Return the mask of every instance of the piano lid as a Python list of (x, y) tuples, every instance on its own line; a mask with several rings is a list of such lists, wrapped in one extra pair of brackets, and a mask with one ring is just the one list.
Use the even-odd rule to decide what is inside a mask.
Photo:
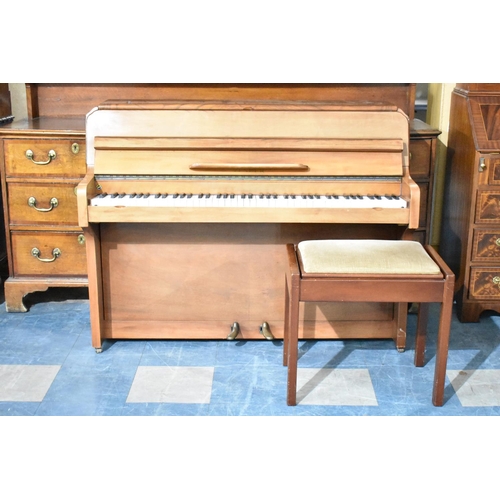
[(273, 102), (251, 101), (117, 101), (108, 101), (93, 109), (86, 117), (87, 164), (93, 167), (95, 159), (95, 137), (160, 138), (264, 138), (305, 139), (398, 139), (403, 141), (403, 165), (408, 165), (409, 119), (397, 106), (384, 104), (358, 103), (277, 101)]

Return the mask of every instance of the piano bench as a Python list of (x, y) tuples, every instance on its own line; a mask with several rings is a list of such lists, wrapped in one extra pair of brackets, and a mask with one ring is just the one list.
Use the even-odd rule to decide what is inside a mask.
[(288, 264), (286, 276), (283, 365), (288, 367), (287, 386), (287, 404), (292, 406), (297, 404), (297, 374), (298, 352), (299, 302), (383, 302), (403, 304), (414, 303), (419, 304), (414, 359), (415, 366), (423, 366), (424, 359), (429, 302), (441, 303), (432, 401), (435, 406), (443, 406), (445, 379), (454, 290), (454, 275), (436, 251), (430, 246), (424, 246), (417, 242), (402, 240), (314, 240), (286, 245)]

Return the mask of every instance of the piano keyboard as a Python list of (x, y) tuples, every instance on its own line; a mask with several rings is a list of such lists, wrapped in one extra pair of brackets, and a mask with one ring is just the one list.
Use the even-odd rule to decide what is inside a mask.
[(343, 195), (275, 195), (235, 194), (127, 194), (108, 194), (104, 193), (91, 199), (91, 206), (112, 207), (176, 207), (215, 208), (358, 208), (407, 208), (407, 201), (397, 196)]

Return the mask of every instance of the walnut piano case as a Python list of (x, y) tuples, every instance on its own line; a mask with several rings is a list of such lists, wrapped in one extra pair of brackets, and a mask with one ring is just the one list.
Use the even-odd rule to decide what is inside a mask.
[(22, 129), (3, 132), (3, 139), (0, 144), (3, 195), (5, 200), (9, 263), (9, 278), (5, 283), (6, 309), (10, 312), (22, 312), (27, 311), (22, 299), (27, 293), (46, 290), (50, 286), (87, 286), (86, 258), (83, 232), (78, 225), (76, 186), (85, 173), (85, 141), (80, 138), (67, 137), (64, 131), (41, 132), (37, 134), (30, 130), (28, 134)]
[[(93, 347), (100, 351), (104, 339), (137, 338), (278, 338), (283, 336), (283, 279), (286, 268), (285, 244), (313, 238), (399, 238), (408, 228), (417, 229), (419, 222), (420, 190), (409, 174), (409, 118), (395, 106), (280, 103), (135, 102), (109, 101), (87, 115), (87, 174), (78, 187), (78, 215), (86, 238)], [(299, 335), (304, 338), (358, 338), (360, 327), (366, 338), (394, 338), (399, 349), (404, 347), (407, 308), (384, 304), (307, 304)], [(226, 194), (237, 196), (243, 194), (264, 195), (257, 207), (231, 205), (212, 207), (199, 206), (199, 196)], [(371, 205), (355, 206), (359, 199), (383, 194), (404, 202), (401, 207)], [(273, 205), (273, 198), (287, 195), (310, 198), (310, 204), (283, 209)], [(351, 205), (343, 208), (324, 208), (315, 204), (335, 195), (348, 195)], [(164, 206), (153, 195), (183, 193), (188, 201), (184, 205)], [(131, 196), (132, 206), (115, 196), (109, 205), (98, 203), (103, 193), (149, 194), (148, 198)]]

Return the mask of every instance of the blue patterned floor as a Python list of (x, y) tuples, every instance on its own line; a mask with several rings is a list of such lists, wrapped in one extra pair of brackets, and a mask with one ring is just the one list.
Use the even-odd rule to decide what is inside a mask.
[(191, 415), (291, 416), (368, 415), (389, 416), (408, 415), (481, 416), (500, 415), (500, 316), (484, 314), (478, 324), (463, 324), (453, 318), (444, 406), (436, 409), (431, 402), (437, 318), (437, 307), (431, 310), (426, 364), (422, 369), (413, 366), (413, 335), (416, 317), (410, 314), (407, 350), (402, 354), (397, 352), (392, 341), (307, 341), (300, 344), (298, 406), (289, 408), (285, 403), (286, 369), (282, 365), (282, 341), (118, 341), (107, 343), (102, 353), (96, 354), (90, 343), (89, 309), (84, 290), (55, 289), (47, 293), (37, 293), (27, 296), (28, 313), (6, 313), (2, 296), (0, 306), (0, 415), (104, 416)]

